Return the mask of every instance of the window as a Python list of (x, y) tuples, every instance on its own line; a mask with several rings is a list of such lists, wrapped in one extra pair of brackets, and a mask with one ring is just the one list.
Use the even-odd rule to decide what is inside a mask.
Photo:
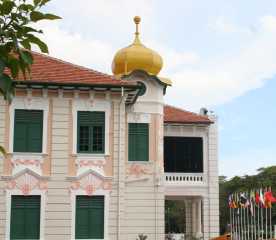
[(11, 211), (10, 234), (10, 239), (40, 239), (40, 196), (20, 196), (14, 195), (11, 199)]
[(43, 110), (21, 110), (15, 109), (14, 128), (14, 147), (13, 152), (42, 152), (42, 146), (43, 124)]
[(149, 159), (149, 125), (146, 123), (129, 123), (128, 126), (128, 160), (131, 161), (148, 161)]
[(203, 139), (199, 137), (164, 137), (164, 158), (165, 172), (172, 172), (193, 173), (203, 173)]
[(78, 144), (77, 149), (78, 153), (104, 153), (105, 139), (105, 113), (103, 112), (97, 112), (79, 111), (78, 114)]
[(75, 239), (104, 239), (104, 196), (76, 196), (76, 208)]

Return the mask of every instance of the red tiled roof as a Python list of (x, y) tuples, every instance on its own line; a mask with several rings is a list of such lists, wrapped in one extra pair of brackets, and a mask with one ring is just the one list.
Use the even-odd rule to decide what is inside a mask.
[[(137, 83), (123, 80), (119, 80), (114, 78), (113, 76), (96, 71), (54, 58), (47, 55), (34, 52), (32, 52), (34, 62), (31, 67), (31, 76), (29, 80), (32, 82), (51, 83), (64, 84), (85, 84), (102, 85), (102, 84), (118, 86), (122, 85), (133, 86)], [(24, 81), (22, 74), (17, 80)]]
[(204, 116), (191, 112), (175, 107), (167, 105), (165, 105), (164, 108), (164, 122), (167, 123), (173, 123), (192, 124), (210, 124), (213, 122), (206, 116)]

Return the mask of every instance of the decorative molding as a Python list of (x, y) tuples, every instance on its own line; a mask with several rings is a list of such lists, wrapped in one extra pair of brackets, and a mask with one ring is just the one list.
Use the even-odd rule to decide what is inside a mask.
[(152, 174), (153, 176), (153, 170), (151, 169), (151, 165), (147, 164), (132, 163), (134, 164), (128, 164), (127, 171), (126, 182), (144, 181), (149, 179)]
[(112, 178), (111, 177), (107, 177), (102, 175), (96, 171), (91, 169), (76, 177), (69, 177), (71, 178), (68, 178), (72, 180), (70, 188), (70, 191), (81, 191), (82, 195), (86, 195), (90, 196), (93, 195), (99, 191), (103, 190), (106, 191), (111, 191), (112, 186), (111, 182)]
[(149, 123), (151, 122), (151, 118), (150, 114), (144, 113), (136, 113), (132, 112), (127, 114), (127, 122), (130, 123)]
[(45, 155), (41, 154), (31, 154), (21, 153), (17, 153), (15, 154), (11, 154), (12, 174), (13, 176), (25, 169), (29, 169), (34, 172), (39, 176), (43, 175), (42, 174), (42, 166), (44, 159)]
[(24, 169), (24, 170), (14, 176), (7, 178), (9, 177), (5, 177), (3, 178), (7, 181), (6, 184), (6, 190), (19, 190), (22, 195), (31, 195), (34, 190), (47, 191), (48, 189), (48, 183), (47, 178), (41, 177), (39, 176), (34, 172), (28, 169)]

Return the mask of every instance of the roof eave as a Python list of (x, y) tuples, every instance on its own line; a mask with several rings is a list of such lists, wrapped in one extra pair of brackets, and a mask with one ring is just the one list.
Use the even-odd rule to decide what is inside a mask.
[(105, 91), (109, 90), (110, 91), (119, 92), (123, 88), (126, 93), (128, 94), (128, 101), (125, 103), (131, 105), (135, 103), (137, 99), (142, 88), (142, 86), (138, 84), (128, 84), (124, 83), (118, 84), (111, 84), (113, 83), (108, 84), (94, 83), (89, 84), (85, 83), (64, 83), (52, 82), (48, 82), (28, 81), (30, 80), (22, 81), (18, 81), (18, 80), (13, 82), (16, 88), (21, 88), (48, 89), (53, 89), (74, 90), (81, 90), (85, 91), (90, 90), (101, 91)]
[(215, 123), (212, 121), (184, 121), (186, 122), (182, 121), (164, 121), (165, 124), (170, 124), (185, 125), (210, 125)]

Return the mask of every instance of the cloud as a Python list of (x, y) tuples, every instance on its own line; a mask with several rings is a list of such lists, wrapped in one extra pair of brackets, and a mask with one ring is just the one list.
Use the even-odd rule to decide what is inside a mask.
[[(266, 16), (261, 18), (254, 32), (238, 27), (221, 17), (215, 21), (213, 31), (219, 30), (235, 35), (236, 39), (240, 39), (239, 46), (226, 46), (223, 53), (218, 52), (215, 45), (210, 45), (213, 49), (209, 55), (204, 55), (200, 52), (194, 51), (184, 51), (176, 45), (170, 46), (165, 42), (160, 41), (158, 37), (152, 34), (160, 17), (155, 7), (155, 1), (143, 0), (131, 3), (127, 0), (98, 0), (92, 1), (80, 0), (77, 5), (74, 0), (55, 0), (49, 9), (65, 18), (58, 25), (51, 23), (45, 26), (45, 39), (49, 46), (52, 55), (82, 65), (106, 72), (111, 73), (111, 62), (116, 51), (132, 42), (134, 29), (133, 22), (129, 21), (135, 15), (143, 16), (142, 21), (146, 23), (141, 25), (143, 36), (143, 41), (147, 46), (156, 49), (164, 58), (164, 67), (159, 76), (169, 77), (173, 82), (173, 87), (169, 87), (165, 99), (169, 103), (192, 110), (197, 110), (202, 106), (211, 108), (229, 101), (253, 89), (262, 87), (266, 80), (272, 78), (276, 73), (276, 16)], [(242, 36), (245, 32), (251, 32), (246, 38)], [(202, 38), (202, 46), (207, 45)]]
[(209, 29), (215, 32), (220, 33), (224, 33), (228, 34), (235, 33), (251, 33), (250, 29), (241, 27), (241, 26), (236, 25), (227, 20), (224, 16), (218, 16), (215, 21), (209, 23), (208, 25)]
[(49, 47), (50, 55), (70, 62), (92, 68), (99, 71), (108, 72), (110, 71), (112, 59), (114, 51), (113, 47), (110, 43), (102, 41), (95, 39), (87, 38), (79, 33), (71, 33), (67, 31), (62, 29), (59, 25), (55, 25), (44, 23), (39, 25), (45, 33), (43, 37), (42, 37)]
[[(276, 23), (275, 25), (276, 17), (272, 16), (265, 16), (260, 21), (257, 32), (250, 38), (250, 41), (242, 43), (242, 46), (235, 52), (215, 58), (210, 57), (202, 60), (199, 64), (192, 67), (187, 67), (184, 63), (181, 71), (173, 72), (170, 75), (174, 83), (174, 87), (168, 90), (167, 100), (171, 99), (174, 104), (181, 105), (192, 109), (196, 109), (203, 105), (209, 107), (214, 106), (228, 102), (250, 90), (262, 87), (265, 81), (273, 77), (276, 73)], [(181, 98), (181, 103), (178, 102)]]

